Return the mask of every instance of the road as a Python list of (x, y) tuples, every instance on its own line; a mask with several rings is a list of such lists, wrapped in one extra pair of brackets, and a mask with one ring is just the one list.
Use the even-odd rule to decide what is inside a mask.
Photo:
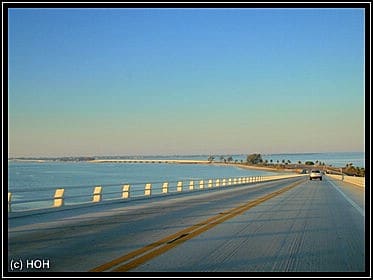
[[(323, 181), (310, 181), (306, 178), (296, 178), (202, 192), (197, 191), (178, 195), (94, 206), (26, 217), (8, 219), (8, 271), (21, 269), (14, 264), (23, 264), (22, 271), (67, 272), (81, 271), (182, 272), (217, 272), (221, 271), (246, 272), (365, 272), (365, 218), (364, 189), (345, 183), (324, 177)], [(32, 266), (34, 260), (43, 260), (47, 265), (40, 267)]]

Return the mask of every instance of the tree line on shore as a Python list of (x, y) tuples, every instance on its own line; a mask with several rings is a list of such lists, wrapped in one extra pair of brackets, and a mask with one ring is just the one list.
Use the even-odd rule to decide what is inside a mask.
[[(247, 155), (245, 163), (243, 159), (239, 160), (233, 160), (233, 156), (228, 156), (226, 159), (224, 156), (220, 156), (220, 162), (241, 164), (252, 165), (263, 167), (274, 167), (279, 169), (282, 168), (309, 168), (318, 167), (324, 169), (328, 168), (329, 169), (335, 169), (335, 171), (340, 171), (341, 169), (344, 174), (351, 176), (355, 176), (364, 177), (365, 175), (365, 168), (359, 167), (355, 167), (352, 163), (348, 163), (345, 167), (340, 168), (328, 166), (323, 162), (316, 160), (315, 162), (311, 161), (305, 161), (303, 164), (301, 161), (297, 161), (297, 163), (293, 163), (289, 160), (284, 159), (280, 161), (276, 159), (276, 164), (272, 159), (268, 160), (263, 160), (262, 155), (257, 153)], [(211, 155), (207, 158), (209, 162), (213, 162), (215, 160), (215, 156)]]

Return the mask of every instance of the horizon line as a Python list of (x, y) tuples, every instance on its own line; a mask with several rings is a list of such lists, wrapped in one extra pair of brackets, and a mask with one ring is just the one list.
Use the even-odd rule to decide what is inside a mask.
[(36, 156), (8, 156), (8, 159), (27, 158), (68, 158), (91, 157), (157, 157), (155, 156), (164, 157), (168, 156), (172, 157), (176, 156), (180, 157), (185, 156), (237, 156), (253, 154), (270, 155), (281, 155), (304, 154), (316, 154), (339, 153), (365, 153), (365, 151), (331, 151), (327, 152), (325, 151), (323, 152), (286, 152), (264, 153), (259, 152), (245, 153), (200, 153), (202, 154), (196, 153), (186, 154), (182, 153), (180, 154), (120, 154), (112, 155), (114, 154), (102, 155), (57, 155), (53, 156), (49, 155), (44, 156), (40, 155)]

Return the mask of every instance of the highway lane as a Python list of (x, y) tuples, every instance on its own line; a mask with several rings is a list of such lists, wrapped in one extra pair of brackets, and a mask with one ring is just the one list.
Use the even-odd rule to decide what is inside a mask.
[[(9, 263), (13, 260), (21, 260), (41, 258), (50, 260), (50, 267), (46, 271), (89, 271), (109, 263), (137, 250), (145, 250), (146, 246), (175, 234), (175, 239), (166, 241), (177, 245), (143, 263), (139, 263), (132, 271), (326, 271), (363, 271), (365, 251), (364, 240), (364, 217), (327, 181), (305, 181), (282, 193), (254, 205), (231, 217), (184, 241), (179, 233), (209, 219), (223, 216), (240, 207), (294, 183), (298, 179), (290, 179), (277, 182), (270, 182), (216, 191), (198, 192), (163, 198), (153, 198), (147, 201), (135, 201), (110, 205), (95, 206), (79, 210), (69, 210), (27, 218), (9, 219)], [(118, 263), (108, 271), (120, 267), (124, 263)]]
[(158, 257), (137, 267), (133, 271), (224, 271), (271, 272), (361, 272), (365, 270), (365, 253), (364, 220), (363, 189), (360, 188), (360, 197), (356, 188), (343, 184), (344, 192), (354, 193), (353, 204), (349, 201), (335, 188), (339, 182), (324, 179), (324, 181), (308, 181), (293, 189), (261, 204), (237, 217), (217, 226), (193, 239)]
[(337, 186), (337, 189), (341, 192), (342, 192), (344, 196), (351, 200), (352, 200), (351, 205), (356, 205), (357, 209), (361, 208), (360, 212), (361, 211), (364, 216), (366, 214), (362, 210), (366, 208), (365, 207), (365, 196), (363, 195), (365, 190), (365, 187), (360, 186), (345, 182), (340, 180), (341, 179), (336, 179), (329, 177), (327, 177), (332, 186)]

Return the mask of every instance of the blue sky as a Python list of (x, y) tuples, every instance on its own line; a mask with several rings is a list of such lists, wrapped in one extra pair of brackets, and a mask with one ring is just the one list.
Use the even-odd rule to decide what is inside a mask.
[(9, 9), (9, 156), (24, 156), (202, 154), (323, 152), (342, 151), (364, 151), (364, 9), (135, 9)]

